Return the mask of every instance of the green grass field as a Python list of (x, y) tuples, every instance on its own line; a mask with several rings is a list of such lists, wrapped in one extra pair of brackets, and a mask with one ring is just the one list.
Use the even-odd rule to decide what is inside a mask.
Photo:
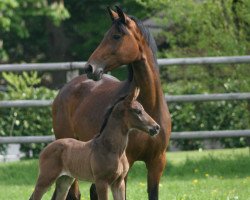
[[(167, 153), (168, 165), (161, 180), (160, 187), (160, 199), (163, 200), (250, 200), (250, 155), (248, 147), (243, 149), (225, 150), (213, 150), (200, 152), (196, 151), (189, 152)], [(11, 163), (0, 163), (0, 199), (17, 200), (27, 200), (32, 192), (38, 172), (37, 160), (24, 161)], [(129, 174), (128, 185), (128, 199), (133, 200), (143, 200), (147, 199), (146, 186), (146, 169), (144, 163), (138, 162), (133, 167)], [(82, 199), (84, 200), (89, 199), (88, 191), (90, 183), (81, 183)], [(43, 199), (50, 199), (53, 189), (52, 187)]]

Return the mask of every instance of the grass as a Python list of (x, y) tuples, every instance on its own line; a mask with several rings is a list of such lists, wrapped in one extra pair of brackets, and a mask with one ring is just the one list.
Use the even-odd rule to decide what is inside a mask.
[[(250, 156), (249, 149), (243, 148), (244, 149), (224, 150), (213, 150), (200, 152), (196, 151), (190, 152), (167, 153), (168, 165), (162, 177), (160, 185), (160, 200), (246, 200), (250, 200)], [(37, 160), (30, 160), (21, 162), (5, 163), (0, 163), (0, 199), (17, 200), (27, 200), (32, 192), (38, 172), (37, 165)], [(147, 199), (146, 186), (146, 169), (144, 163), (138, 161), (132, 169), (129, 174), (127, 195), (129, 200), (142, 200)], [(81, 183), (82, 200), (90, 199), (88, 198), (89, 183)], [(50, 199), (53, 189), (52, 187), (43, 199)]]

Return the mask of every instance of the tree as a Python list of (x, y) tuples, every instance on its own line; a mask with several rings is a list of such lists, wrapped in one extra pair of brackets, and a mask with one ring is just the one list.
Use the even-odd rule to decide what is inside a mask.
[(44, 50), (46, 47), (46, 29), (44, 29), (46, 23), (48, 18), (53, 24), (59, 26), (61, 21), (69, 17), (69, 14), (65, 8), (62, 2), (57, 2), (55, 1), (48, 3), (47, 0), (5, 0), (0, 2), (0, 12), (1, 16), (0, 21), (0, 32), (1, 38), (0, 43), (1, 47), (0, 54), (0, 62), (19, 62), (24, 61), (29, 62), (35, 60), (41, 60), (44, 56)]

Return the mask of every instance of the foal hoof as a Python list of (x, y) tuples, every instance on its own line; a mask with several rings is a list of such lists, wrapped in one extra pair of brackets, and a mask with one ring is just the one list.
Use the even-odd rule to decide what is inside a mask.
[(66, 199), (67, 200), (80, 200), (81, 198), (81, 194), (80, 193), (76, 194), (73, 194), (69, 193)]

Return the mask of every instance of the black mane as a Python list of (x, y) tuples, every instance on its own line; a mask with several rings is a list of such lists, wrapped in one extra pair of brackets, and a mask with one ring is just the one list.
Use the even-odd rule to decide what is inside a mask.
[(103, 122), (100, 130), (98, 135), (95, 137), (99, 137), (105, 128), (108, 122), (109, 117), (110, 117), (112, 112), (113, 112), (115, 106), (120, 102), (125, 99), (127, 95), (123, 96), (117, 99), (113, 105), (111, 105), (108, 109), (107, 107), (106, 113), (105, 113)]
[(133, 16), (129, 16), (136, 24), (139, 29), (141, 32), (144, 38), (147, 42), (152, 51), (154, 59), (156, 66), (158, 66), (157, 61), (157, 46), (155, 40), (153, 36), (147, 27), (145, 26), (144, 25), (142, 21)]

